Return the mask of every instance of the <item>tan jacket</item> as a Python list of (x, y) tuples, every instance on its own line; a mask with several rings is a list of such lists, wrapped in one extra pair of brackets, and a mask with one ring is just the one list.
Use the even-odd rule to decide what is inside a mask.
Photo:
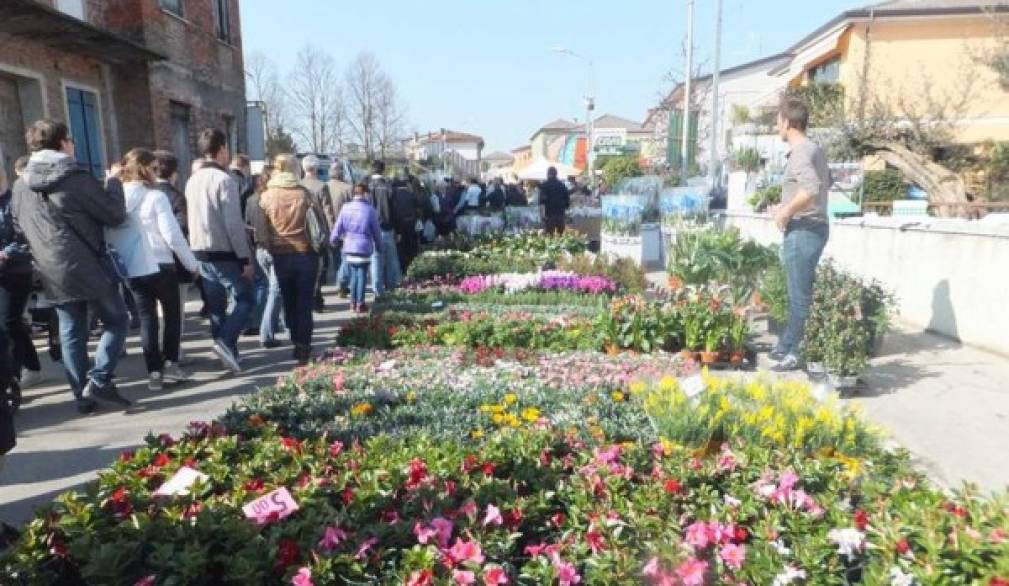
[(337, 218), (343, 205), (353, 199), (353, 186), (349, 183), (334, 179), (329, 181), (328, 185), (331, 202), (331, 208), (334, 217), (329, 222), (334, 225)]
[(274, 255), (299, 254), (313, 252), (308, 237), (306, 219), (307, 213), (311, 200), (308, 191), (300, 187), (283, 188), (279, 187), (270, 187), (260, 195), (259, 204), (264, 213), (269, 232), (268, 249)]

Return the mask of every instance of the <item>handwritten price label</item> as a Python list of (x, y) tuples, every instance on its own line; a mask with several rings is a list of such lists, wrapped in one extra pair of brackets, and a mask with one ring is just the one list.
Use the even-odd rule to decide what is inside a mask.
[(161, 486), (154, 494), (156, 496), (185, 496), (189, 494), (189, 490), (196, 481), (207, 482), (210, 477), (190, 467), (184, 466), (177, 471), (175, 475)]
[(705, 383), (701, 375), (694, 375), (680, 381), (680, 387), (688, 398), (692, 398), (698, 395), (704, 391), (706, 387)]
[(243, 507), (243, 511), (248, 519), (255, 520), (258, 525), (263, 525), (271, 521), (274, 516), (279, 520), (285, 518), (297, 511), (299, 507), (288, 490), (282, 487), (249, 503)]

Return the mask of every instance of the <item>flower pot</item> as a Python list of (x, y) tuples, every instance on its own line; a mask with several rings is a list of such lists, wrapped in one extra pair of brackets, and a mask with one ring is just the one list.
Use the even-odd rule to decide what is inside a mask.
[(679, 352), (681, 357), (684, 361), (697, 361), (697, 356), (695, 352), (685, 349)]
[(710, 365), (714, 364), (718, 361), (719, 353), (717, 352), (712, 352), (704, 351), (700, 353), (701, 359), (702, 364), (706, 365)]
[(608, 344), (605, 349), (607, 355), (612, 356), (618, 356), (621, 352), (621, 348), (615, 344)]
[(807, 372), (812, 378), (817, 379), (823, 378), (826, 374), (826, 369), (822, 362), (807, 362), (806, 367)]
[(739, 367), (743, 363), (745, 356), (745, 351), (732, 351), (729, 356), (729, 361), (731, 365)]
[(859, 378), (858, 376), (843, 376), (832, 373), (828, 373), (827, 377), (830, 385), (835, 389), (840, 390), (850, 390), (857, 387)]

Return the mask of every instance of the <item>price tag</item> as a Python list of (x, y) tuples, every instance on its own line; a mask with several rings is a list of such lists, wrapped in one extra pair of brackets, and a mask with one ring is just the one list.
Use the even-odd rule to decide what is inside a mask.
[(271, 516), (275, 513), (278, 520), (283, 519), (297, 511), (299, 507), (288, 490), (282, 487), (249, 503), (243, 507), (243, 511), (248, 519), (255, 520), (257, 524), (262, 525), (270, 521)]
[(704, 391), (706, 387), (706, 385), (701, 375), (697, 374), (680, 381), (680, 387), (689, 399), (698, 395)]
[(205, 482), (208, 480), (208, 476), (188, 466), (184, 466), (177, 471), (171, 478), (160, 486), (154, 494), (154, 496), (187, 496), (189, 493), (189, 488), (198, 480)]

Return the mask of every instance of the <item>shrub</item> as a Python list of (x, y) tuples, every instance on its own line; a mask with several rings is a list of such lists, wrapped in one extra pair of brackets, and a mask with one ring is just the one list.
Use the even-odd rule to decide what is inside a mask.
[(899, 170), (892, 169), (877, 171), (865, 171), (862, 187), (864, 195), (864, 202), (890, 202), (907, 198), (907, 186)]

